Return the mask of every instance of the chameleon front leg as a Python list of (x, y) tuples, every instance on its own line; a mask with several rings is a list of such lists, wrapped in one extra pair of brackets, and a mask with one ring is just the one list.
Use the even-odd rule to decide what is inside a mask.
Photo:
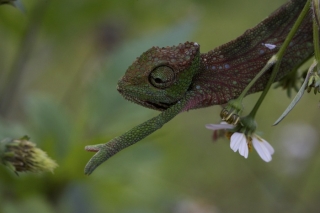
[(188, 98), (185, 98), (169, 108), (157, 116), (137, 126), (120, 136), (113, 139), (109, 142), (104, 144), (90, 145), (85, 147), (85, 150), (93, 152), (97, 152), (89, 161), (86, 166), (84, 170), (85, 174), (89, 175), (101, 164), (115, 154), (129, 146), (130, 146), (141, 140), (150, 134), (159, 129), (166, 123), (176, 116), (178, 114), (183, 111), (186, 105)]

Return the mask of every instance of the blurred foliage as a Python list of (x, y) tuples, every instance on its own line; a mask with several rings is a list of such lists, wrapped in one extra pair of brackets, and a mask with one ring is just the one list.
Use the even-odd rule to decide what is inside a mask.
[[(8, 213), (23, 212), (63, 213), (100, 212), (134, 213), (155, 212), (193, 213), (234, 212), (318, 212), (318, 201), (320, 197), (320, 178), (318, 98), (307, 94), (289, 116), (277, 127), (269, 127), (291, 101), (286, 98), (285, 91), (275, 90), (270, 93), (257, 117), (263, 135), (276, 149), (273, 161), (267, 165), (253, 152), (247, 160), (231, 151), (226, 140), (221, 140), (216, 143), (211, 142), (211, 132), (204, 128), (204, 124), (215, 123), (219, 120), (219, 106), (182, 113), (158, 131), (137, 144), (121, 152), (102, 165), (89, 177), (84, 176), (83, 169), (92, 154), (84, 151), (84, 145), (103, 143), (159, 113), (125, 101), (116, 90), (117, 81), (136, 57), (153, 45), (166, 46), (189, 40), (199, 42), (202, 53), (235, 38), (257, 23), (282, 4), (285, 0), (248, 0), (238, 1), (208, 0), (164, 1), (157, 0), (111, 1), (92, 0), (39, 1), (22, 1), (25, 13), (9, 5), (0, 5), (0, 116), (0, 138), (12, 137), (16, 138), (27, 134), (60, 165), (53, 174), (24, 174), (19, 177), (4, 167), (0, 167), (0, 212)], [(258, 95), (252, 95), (246, 98), (246, 105), (249, 110)]]

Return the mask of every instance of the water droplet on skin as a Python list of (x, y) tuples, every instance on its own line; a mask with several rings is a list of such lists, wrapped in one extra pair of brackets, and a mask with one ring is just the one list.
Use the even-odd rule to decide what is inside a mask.
[(263, 45), (269, 49), (271, 50), (277, 47), (275, 46), (277, 45), (266, 43), (265, 44), (261, 44)]

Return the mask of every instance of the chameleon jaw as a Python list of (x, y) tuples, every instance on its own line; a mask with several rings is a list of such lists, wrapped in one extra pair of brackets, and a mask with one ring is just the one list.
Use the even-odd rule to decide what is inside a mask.
[(163, 111), (169, 108), (170, 106), (169, 104), (163, 103), (159, 102), (161, 103), (153, 103), (148, 101), (144, 102), (152, 106), (154, 110), (155, 109), (162, 111)]
[(165, 103), (153, 103), (149, 101), (145, 101), (141, 100), (136, 97), (125, 95), (124, 95), (120, 92), (126, 100), (127, 100), (140, 105), (148, 108), (157, 110), (161, 111), (165, 111), (166, 109), (170, 107), (170, 105)]
[(161, 111), (165, 111), (167, 109), (171, 106), (175, 104), (176, 102), (168, 104), (168, 103), (159, 102), (155, 103), (150, 101), (144, 100), (142, 100), (137, 97), (127, 94), (126, 95), (119, 85), (117, 89), (121, 95), (127, 100), (131, 101), (132, 102), (148, 108), (157, 110)]

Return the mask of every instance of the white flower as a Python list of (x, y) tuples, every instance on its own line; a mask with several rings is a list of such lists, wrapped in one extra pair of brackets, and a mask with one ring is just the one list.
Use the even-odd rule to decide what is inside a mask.
[[(230, 148), (235, 152), (239, 151), (240, 155), (246, 158), (248, 157), (249, 151), (251, 151), (252, 147), (253, 146), (261, 158), (266, 162), (270, 162), (272, 159), (272, 155), (274, 154), (274, 150), (273, 148), (267, 141), (255, 134), (250, 135), (252, 136), (247, 136), (243, 133), (238, 132), (234, 132), (231, 136), (230, 141)], [(209, 129), (216, 131), (217, 130), (226, 129), (230, 129), (234, 128), (234, 125), (231, 125), (224, 122), (223, 122), (219, 124), (210, 124), (206, 125), (206, 128)]]
[(230, 148), (235, 152), (239, 150), (239, 154), (245, 157), (246, 158), (248, 157), (249, 149), (247, 141), (245, 134), (236, 132), (234, 133), (233, 133), (230, 139)]
[(253, 144), (253, 146), (261, 158), (266, 162), (270, 162), (272, 159), (272, 155), (274, 154), (274, 150), (272, 146), (265, 140), (258, 136), (258, 135), (254, 134), (250, 137), (248, 137), (243, 133), (242, 133), (234, 132), (231, 137), (230, 146), (231, 148), (234, 152), (239, 151), (239, 154), (245, 157), (246, 159), (248, 156), (248, 152), (253, 148), (251, 148)]
[(225, 122), (221, 122), (220, 124), (207, 124), (205, 127), (208, 129), (215, 130), (230, 129), (234, 128), (234, 125), (229, 124)]
[(259, 155), (264, 161), (269, 162), (272, 160), (272, 155), (274, 154), (274, 150), (272, 146), (265, 140), (254, 134), (252, 138), (252, 142), (253, 146)]
[(208, 124), (207, 123), (206, 128), (209, 129), (213, 130), (213, 135), (212, 137), (213, 141), (216, 141), (221, 137), (226, 134), (226, 129), (233, 129), (234, 127), (234, 125), (229, 124), (225, 122), (221, 122), (220, 124)]

